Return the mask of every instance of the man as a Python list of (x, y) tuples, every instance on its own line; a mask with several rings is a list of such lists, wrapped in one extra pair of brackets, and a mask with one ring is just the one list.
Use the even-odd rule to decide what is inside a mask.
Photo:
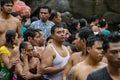
[(76, 34), (76, 38), (73, 43), (75, 44), (77, 48), (80, 52), (79, 53), (75, 53), (71, 55), (69, 60), (64, 70), (63, 80), (66, 80), (66, 77), (69, 71), (72, 67), (73, 66), (78, 63), (82, 61), (87, 57), (86, 48), (86, 41), (89, 36), (94, 35), (92, 30), (87, 27), (84, 27), (80, 29), (79, 33)]
[(88, 54), (85, 60), (81, 62), (72, 68), (68, 75), (67, 80), (86, 80), (87, 79), (87, 75), (92, 72), (97, 70), (105, 66), (106, 66), (106, 64), (102, 62), (101, 61), (104, 55), (103, 54), (103, 50), (102, 45), (103, 41), (97, 36), (92, 36), (88, 38), (86, 43), (86, 47)]
[(45, 38), (46, 41), (47, 37), (48, 37), (52, 34), (50, 32), (51, 28), (54, 24), (54, 23), (48, 20), (50, 16), (51, 12), (51, 9), (47, 6), (42, 6), (42, 8), (41, 6), (39, 10), (41, 10), (39, 12), (40, 20), (38, 20), (34, 22), (30, 25), (30, 27), (36, 29), (40, 29), (44, 32)]
[(55, 25), (51, 28), (51, 32), (53, 40), (51, 44), (48, 45), (43, 53), (41, 61), (41, 66), (43, 70), (43, 74), (47, 74), (48, 79), (53, 80), (62, 80), (63, 71), (65, 66), (66, 65), (69, 58), (69, 53), (66, 47), (63, 45), (62, 44), (65, 40), (64, 30), (63, 27), (62, 27), (59, 25)]
[(7, 31), (8, 30), (13, 30), (17, 32), (18, 34), (19, 39), (21, 36), (21, 27), (20, 29), (21, 24), (19, 20), (11, 15), (12, 11), (13, 4), (12, 0), (2, 0), (1, 3), (1, 8), (0, 21), (0, 46), (2, 46), (4, 44), (5, 40), (5, 34)]
[(103, 48), (105, 52), (105, 55), (108, 61), (108, 65), (107, 66), (103, 68), (88, 75), (88, 76), (87, 80), (120, 80), (120, 35), (118, 33), (115, 33), (111, 34), (107, 41), (104, 43), (103, 44)]

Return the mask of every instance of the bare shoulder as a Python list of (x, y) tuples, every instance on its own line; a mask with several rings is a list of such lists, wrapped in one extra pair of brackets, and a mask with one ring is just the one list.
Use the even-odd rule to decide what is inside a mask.
[(55, 55), (51, 46), (46, 46), (48, 47), (44, 48), (43, 53), (43, 55)]
[(100, 67), (102, 68), (108, 65), (106, 64), (108, 63), (101, 62), (100, 63)]
[(20, 22), (21, 21), (17, 18), (13, 16), (11, 16), (11, 20), (12, 20), (16, 22)]
[(82, 53), (83, 52), (76, 52), (72, 54), (71, 57), (75, 59), (76, 57), (80, 57)]

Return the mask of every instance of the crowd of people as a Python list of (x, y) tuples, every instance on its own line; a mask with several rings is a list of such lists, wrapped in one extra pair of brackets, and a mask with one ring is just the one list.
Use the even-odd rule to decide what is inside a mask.
[[(59, 11), (53, 10), (49, 7), (45, 5), (39, 7), (39, 18), (35, 16), (31, 17), (30, 18), (31, 11), (30, 7), (26, 5), (23, 1), (17, 0), (1, 0), (0, 2), (1, 7), (0, 16), (0, 80), (120, 80), (120, 23), (119, 25), (115, 27), (117, 31), (112, 31), (108, 30), (108, 26), (109, 26), (106, 20), (104, 19), (99, 19), (97, 15), (92, 15), (92, 16), (89, 23), (87, 19), (83, 18), (79, 19), (73, 19), (70, 25), (69, 25), (65, 22), (62, 21), (61, 13)], [(21, 9), (24, 5), (25, 9)], [(32, 22), (26, 22), (30, 20)]]

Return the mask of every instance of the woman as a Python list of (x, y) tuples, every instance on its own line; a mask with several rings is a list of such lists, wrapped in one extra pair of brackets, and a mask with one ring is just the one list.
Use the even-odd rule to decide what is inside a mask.
[(17, 44), (18, 40), (18, 35), (15, 31), (11, 30), (8, 30), (5, 35), (6, 41), (4, 45), (0, 47), (0, 57), (1, 71), (2, 74), (6, 74), (1, 78), (0, 79), (1, 80), (1, 79), (4, 80), (12, 80), (10, 79), (11, 77), (11, 72), (13, 72), (15, 67), (15, 63), (16, 64), (18, 60), (16, 60), (16, 58), (12, 56), (12, 54), (14, 51), (13, 50), (15, 46), (13, 45)]
[(19, 48), (20, 54), (20, 61), (21, 62), (17, 63), (16, 68), (17, 80), (39, 80), (40, 76), (41, 76), (40, 71), (40, 62), (38, 58), (34, 57), (33, 56), (33, 49), (34, 49), (32, 45), (30, 45), (32, 44), (26, 41), (21, 43)]

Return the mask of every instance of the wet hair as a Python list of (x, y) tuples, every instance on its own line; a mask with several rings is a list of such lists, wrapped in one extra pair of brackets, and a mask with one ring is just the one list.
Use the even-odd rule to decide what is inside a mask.
[(20, 54), (21, 53), (23, 48), (24, 50), (30, 43), (27, 41), (25, 41), (21, 43), (19, 49)]
[(57, 12), (58, 13), (57, 11), (53, 11), (52, 13), (51, 11), (51, 17), (50, 15), (49, 20), (53, 20), (53, 18), (58, 16)]
[(55, 25), (51, 28), (51, 34), (54, 34), (55, 33), (55, 29), (60, 28), (64, 28), (59, 24)]
[(39, 18), (35, 16), (34, 15), (31, 19), (31, 23), (35, 21), (39, 20)]
[(104, 18), (101, 22), (100, 20), (99, 27), (101, 27), (102, 28), (106, 26), (107, 23)]
[(94, 35), (94, 34), (91, 28), (85, 27), (84, 27), (80, 29), (79, 34), (80, 39), (85, 39), (86, 41), (88, 37)]
[(0, 2), (2, 7), (3, 6), (8, 3), (10, 3), (14, 4), (13, 1), (14, 0), (1, 0)]
[(109, 43), (116, 43), (120, 42), (120, 34), (117, 32), (112, 33), (109, 37), (108, 35), (107, 39), (104, 41), (103, 46), (103, 50), (106, 52), (109, 48)]
[(51, 8), (45, 5), (42, 6), (41, 7), (40, 5), (39, 10), (44, 9), (48, 9), (48, 11), (51, 15)]
[(24, 41), (28, 41), (28, 37), (31, 37), (33, 40), (35, 36), (37, 31), (34, 29), (30, 28), (28, 29), (24, 32), (24, 36), (22, 37), (24, 37)]
[(89, 37), (88, 38), (86, 41), (86, 47), (92, 47), (94, 45), (95, 41), (102, 41), (103, 43), (103, 40), (98, 36), (94, 35)]
[(12, 14), (11, 12), (12, 16), (17, 17), (17, 16), (21, 16), (19, 12), (12, 12)]
[(11, 39), (15, 39), (16, 33), (16, 32), (12, 30), (8, 30), (5, 35), (6, 41), (8, 43), (13, 43), (13, 40)]
[(90, 18), (90, 22), (93, 22), (97, 20), (98, 19), (99, 19), (97, 15), (94, 15)]
[(80, 26), (81, 28), (86, 26), (86, 24), (87, 20), (85, 18), (81, 18), (80, 21)]
[(71, 30), (78, 30), (76, 28), (79, 22), (80, 21), (76, 19), (72, 21), (71, 26)]
[(68, 37), (68, 41), (71, 45), (72, 43), (76, 38), (75, 37), (75, 36), (76, 35), (71, 35)]
[(50, 39), (53, 39), (52, 36), (49, 36), (46, 40), (47, 43)]

